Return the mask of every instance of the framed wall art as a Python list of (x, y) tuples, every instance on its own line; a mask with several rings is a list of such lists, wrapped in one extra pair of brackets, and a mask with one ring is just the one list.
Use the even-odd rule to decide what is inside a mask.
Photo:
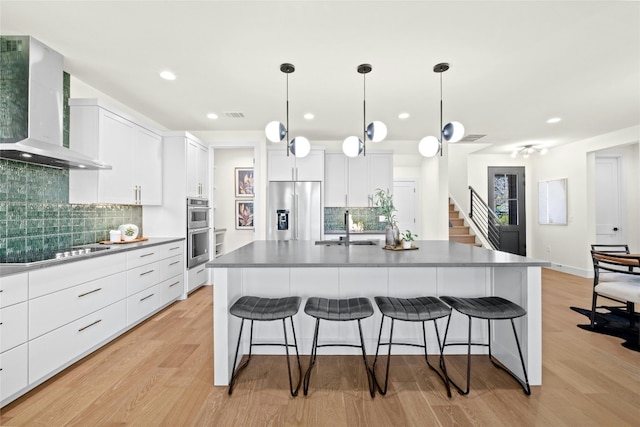
[(250, 200), (236, 200), (236, 209), (235, 207), (236, 215), (236, 229), (254, 229), (254, 201)]
[(254, 172), (253, 168), (235, 168), (235, 197), (254, 197)]

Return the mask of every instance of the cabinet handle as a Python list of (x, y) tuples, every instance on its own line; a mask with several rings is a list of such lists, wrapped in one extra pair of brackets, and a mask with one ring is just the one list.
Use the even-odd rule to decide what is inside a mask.
[(98, 288), (96, 289), (91, 291), (78, 295), (78, 297), (83, 297), (90, 294), (100, 291), (103, 288)]
[(178, 247), (173, 247), (168, 250), (176, 250), (180, 248), (180, 246), (176, 246)]
[(155, 254), (153, 252), (151, 253), (144, 254), (139, 256), (140, 258), (150, 256)]
[(169, 264), (170, 266), (178, 264), (180, 261), (176, 261), (174, 262)]
[(141, 302), (155, 295), (153, 293), (149, 295), (140, 299), (140, 303)]
[(196, 272), (196, 274), (200, 274), (200, 273), (204, 272), (204, 269), (200, 269), (202, 270)]
[(102, 320), (103, 319), (99, 319), (92, 323), (79, 329), (78, 328), (78, 332), (84, 331), (84, 330), (101, 322)]
[(147, 271), (139, 274), (139, 276), (143, 276), (151, 273), (154, 272), (153, 268), (152, 270)]
[(174, 283), (170, 285), (168, 286), (171, 287), (172, 287), (179, 284), (180, 282), (179, 281)]
[(141, 201), (142, 196), (141, 198), (141, 188), (142, 190), (141, 186), (139, 186), (138, 195), (138, 204), (139, 204), (143, 203)]
[(138, 186), (136, 186), (138, 185), (134, 186), (134, 203), (137, 203), (138, 199), (138, 195), (137, 190), (138, 192)]

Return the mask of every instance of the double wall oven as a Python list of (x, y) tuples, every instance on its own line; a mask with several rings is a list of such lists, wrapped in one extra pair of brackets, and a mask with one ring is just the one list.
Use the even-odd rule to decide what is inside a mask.
[(211, 214), (208, 200), (199, 198), (187, 198), (187, 268), (189, 269), (207, 262), (210, 258), (209, 250), (211, 237)]

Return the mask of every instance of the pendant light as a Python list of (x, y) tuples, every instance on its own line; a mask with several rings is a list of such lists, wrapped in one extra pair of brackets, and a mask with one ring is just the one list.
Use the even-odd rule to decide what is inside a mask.
[(439, 153), (442, 155), (442, 148), (443, 140), (452, 143), (460, 141), (464, 135), (464, 126), (459, 122), (449, 122), (443, 128), (443, 112), (442, 89), (442, 74), (450, 68), (448, 63), (439, 63), (434, 66), (433, 71), (436, 73), (440, 74), (440, 138), (436, 138), (435, 136), (428, 136), (421, 139), (418, 146), (418, 149), (421, 155), (425, 157), (433, 157)]
[(366, 125), (366, 74), (372, 71), (372, 66), (369, 64), (362, 64), (357, 67), (357, 72), (363, 75), (363, 136), (361, 140), (358, 136), (350, 136), (345, 139), (342, 146), (344, 154), (350, 157), (356, 157), (361, 154), (366, 155), (366, 139), (368, 139), (372, 142), (379, 142), (385, 139), (387, 135), (387, 127), (382, 121), (374, 121)]
[[(270, 121), (265, 128), (265, 134), (268, 140), (275, 143), (283, 141), (286, 137), (288, 140), (289, 130), (289, 75), (295, 71), (294, 65), (289, 63), (284, 63), (280, 65), (280, 71), (286, 74), (286, 125), (278, 121)], [(310, 153), (310, 143), (308, 139), (302, 136), (297, 136), (287, 142), (287, 156), (291, 153), (297, 157), (304, 157)]]

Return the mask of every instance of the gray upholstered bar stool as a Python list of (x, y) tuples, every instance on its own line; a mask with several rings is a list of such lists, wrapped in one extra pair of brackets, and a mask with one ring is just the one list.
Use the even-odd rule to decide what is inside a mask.
[[(242, 319), (234, 361), (234, 371), (229, 384), (228, 394), (231, 395), (236, 380), (239, 374), (248, 364), (251, 358), (253, 346), (285, 346), (290, 389), (291, 395), (295, 397), (298, 393), (302, 378), (301, 366), (294, 326), (292, 317), (299, 311), (299, 307), (301, 303), (301, 298), (296, 296), (280, 298), (265, 298), (253, 296), (242, 296), (234, 303), (229, 310), (230, 314)], [(284, 336), (284, 344), (280, 343), (253, 343), (253, 327), (254, 321), (272, 321), (275, 320), (282, 320)], [(249, 354), (245, 363), (236, 368), (238, 354), (245, 320), (251, 320), (251, 326), (249, 350)], [(294, 389), (289, 358), (289, 347), (295, 347), (298, 367), (298, 381), (297, 385)], [(288, 343), (285, 319), (290, 318), (294, 344)]]
[[(526, 395), (531, 393), (525, 364), (513, 319), (526, 315), (526, 310), (520, 306), (504, 298), (493, 296), (488, 297), (466, 298), (444, 296), (439, 298), (457, 311), (468, 317), (468, 341), (465, 343), (446, 343), (449, 325), (448, 321), (443, 346), (464, 345), (468, 346), (466, 390), (463, 391), (453, 380), (449, 379), (452, 385), (457, 389), (460, 394), (465, 395), (469, 393), (470, 387), (471, 352), (471, 345), (481, 346), (485, 346), (489, 348), (489, 359), (496, 367), (505, 371), (521, 385)], [(507, 320), (511, 321), (513, 331), (524, 375), (524, 382), (510, 370), (500, 363), (495, 361), (491, 353), (491, 320)], [(471, 343), (471, 334), (472, 318), (486, 319), (488, 326), (488, 343)]]
[[(303, 386), (304, 395), (308, 394), (311, 371), (315, 364), (318, 347), (327, 347), (331, 346), (348, 347), (360, 347), (367, 375), (371, 397), (375, 397), (375, 392), (372, 372), (368, 366), (361, 325), (361, 320), (372, 316), (374, 312), (373, 307), (368, 298), (332, 299), (312, 297), (307, 300), (304, 310), (306, 314), (316, 318), (315, 328), (309, 367), (306, 372), (304, 379)], [(320, 319), (330, 321), (357, 321), (359, 330), (360, 340), (360, 345), (353, 344), (333, 343), (318, 344), (318, 336)]]
[[(387, 391), (392, 344), (423, 348), (426, 364), (438, 375), (445, 385), (448, 397), (452, 397), (442, 351), (443, 349), (436, 320), (445, 317), (449, 317), (451, 313), (451, 308), (435, 297), (400, 298), (381, 296), (376, 296), (374, 299), (382, 314), (380, 329), (374, 362), (372, 369), (376, 386), (381, 394), (385, 395)], [(398, 320), (408, 322), (422, 322), (423, 344), (393, 342), (394, 322)], [(437, 337), (440, 357), (439, 362), (442, 374), (429, 362), (428, 357), (425, 325), (427, 321), (433, 321)], [(376, 373), (376, 367), (380, 345), (388, 345), (388, 351), (384, 387), (381, 386)], [(385, 318), (390, 318), (391, 322), (388, 342), (381, 342), (382, 332)]]

